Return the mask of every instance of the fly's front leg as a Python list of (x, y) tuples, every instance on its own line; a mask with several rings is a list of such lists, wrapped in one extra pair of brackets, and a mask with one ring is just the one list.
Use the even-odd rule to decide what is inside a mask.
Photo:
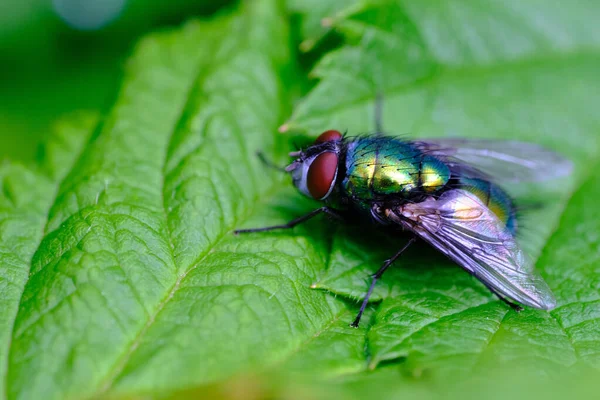
[(277, 225), (266, 227), (235, 230), (234, 234), (246, 233), (261, 232), (283, 229), (290, 229), (300, 224), (305, 222), (314, 217), (322, 213), (324, 213), (337, 219), (342, 220), (342, 218), (338, 211), (326, 206), (317, 209), (312, 211), (285, 224)]
[(373, 290), (378, 279), (380, 279), (389, 266), (399, 258), (402, 253), (412, 244), (416, 241), (415, 236), (409, 240), (409, 242), (392, 257), (384, 262), (380, 269), (376, 273), (372, 275), (372, 279), (371, 284), (365, 297), (363, 301), (360, 309), (358, 314), (355, 319), (351, 325), (353, 327), (358, 327), (361, 318), (364, 311), (365, 310)]

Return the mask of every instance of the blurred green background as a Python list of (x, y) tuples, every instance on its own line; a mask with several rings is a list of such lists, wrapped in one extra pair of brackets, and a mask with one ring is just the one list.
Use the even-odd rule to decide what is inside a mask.
[(51, 122), (61, 115), (77, 109), (91, 109), (104, 111), (109, 107), (118, 89), (123, 64), (138, 37), (148, 31), (176, 25), (195, 15), (209, 15), (231, 1), (227, 0), (39, 0), (0, 0), (0, 160), (7, 159), (26, 161), (34, 159), (36, 150), (47, 134)]

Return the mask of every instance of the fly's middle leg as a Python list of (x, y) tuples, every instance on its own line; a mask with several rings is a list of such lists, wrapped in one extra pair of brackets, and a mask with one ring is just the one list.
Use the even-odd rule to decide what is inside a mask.
[(407, 248), (416, 241), (416, 237), (412, 237), (405, 246), (401, 249), (392, 257), (384, 262), (383, 264), (376, 273), (372, 275), (372, 280), (370, 286), (366, 295), (363, 301), (359, 311), (355, 319), (350, 326), (357, 328), (359, 324), (361, 318), (363, 314), (376, 283), (378, 279), (380, 279), (389, 266), (394, 263)]

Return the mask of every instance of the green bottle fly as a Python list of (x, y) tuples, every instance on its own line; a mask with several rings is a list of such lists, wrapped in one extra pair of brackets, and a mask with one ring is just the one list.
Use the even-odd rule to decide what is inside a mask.
[(397, 226), (398, 230), (413, 233), (408, 242), (375, 273), (353, 326), (357, 326), (377, 280), (416, 238), (420, 238), (454, 261), (478, 279), (491, 291), (518, 312), (521, 308), (520, 304), (551, 311), (557, 304), (550, 289), (516, 241), (517, 219), (513, 200), (495, 181), (514, 179), (522, 181), (538, 181), (568, 176), (572, 168), (571, 162), (553, 152), (531, 143), (480, 140), (448, 139), (413, 141), (381, 135), (346, 137), (338, 131), (330, 130), (321, 134), (312, 145), (301, 151), (290, 153), (294, 160), (286, 169), (292, 176), (294, 184), (303, 194), (323, 202), (324, 206), (285, 224), (263, 228), (238, 230), (237, 233), (266, 231), (293, 227), (321, 213), (325, 213), (340, 219), (371, 220), (377, 225)]

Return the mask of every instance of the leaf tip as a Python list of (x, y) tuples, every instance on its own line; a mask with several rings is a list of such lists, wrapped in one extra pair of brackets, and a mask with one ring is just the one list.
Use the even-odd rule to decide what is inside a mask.
[(281, 133), (285, 133), (289, 131), (289, 123), (286, 122), (278, 128), (278, 132)]
[(312, 71), (307, 74), (307, 75), (310, 80), (312, 80), (319, 79), (319, 75), (318, 72)]
[(307, 39), (303, 41), (302, 41), (299, 46), (300, 51), (304, 53), (307, 53), (314, 48), (316, 41), (313, 39)]
[(332, 17), (326, 17), (321, 20), (321, 26), (325, 28), (330, 28), (332, 27), (334, 22), (334, 18)]

